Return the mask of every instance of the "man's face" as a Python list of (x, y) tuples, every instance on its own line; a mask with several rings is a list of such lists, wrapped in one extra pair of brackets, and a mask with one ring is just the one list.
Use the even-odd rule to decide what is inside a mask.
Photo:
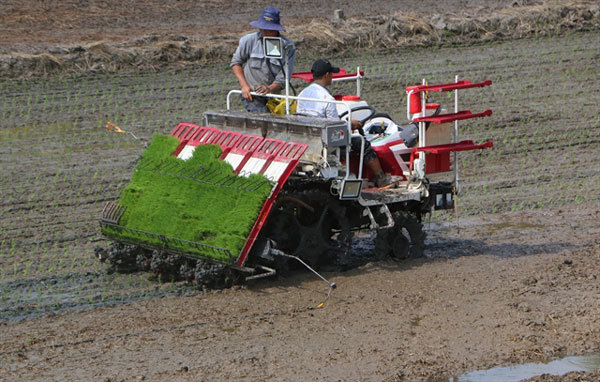
[(332, 84), (332, 74), (333, 73), (329, 72), (325, 74), (326, 85), (328, 86)]
[(265, 30), (261, 29), (260, 31), (262, 36), (265, 37), (278, 37), (279, 35), (279, 31), (275, 30)]

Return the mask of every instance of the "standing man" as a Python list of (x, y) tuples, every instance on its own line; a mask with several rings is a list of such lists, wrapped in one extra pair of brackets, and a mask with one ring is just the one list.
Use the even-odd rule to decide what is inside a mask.
[[(313, 82), (306, 88), (300, 92), (299, 97), (303, 97), (331, 101), (335, 101), (335, 99), (330, 93), (327, 87), (331, 85), (333, 77), (331, 73), (337, 73), (340, 69), (331, 65), (328, 60), (320, 59), (314, 62), (311, 69), (313, 76)], [(297, 113), (299, 114), (332, 119), (340, 119), (335, 103), (300, 100), (298, 102)], [(369, 141), (365, 141), (364, 152), (364, 162), (374, 175), (374, 180), (377, 187), (382, 187), (391, 183), (391, 177), (383, 172), (380, 162), (375, 152), (370, 145)], [(356, 152), (360, 152), (361, 146), (361, 141), (360, 137), (351, 137), (351, 151)], [(352, 127), (353, 131), (362, 127), (362, 123), (357, 120), (352, 120)]]
[(263, 11), (259, 19), (250, 23), (250, 25), (260, 30), (242, 37), (234, 54), (230, 65), (241, 87), (243, 104), (247, 111), (254, 112), (270, 112), (266, 105), (268, 98), (253, 96), (249, 93), (254, 92), (259, 94), (276, 93), (285, 86), (285, 69), (283, 60), (265, 58), (262, 37), (282, 37), (284, 54), (287, 53), (288, 67), (291, 74), (293, 71), (296, 48), (290, 40), (281, 35), (279, 31), (286, 31), (280, 24), (279, 10), (272, 6), (267, 6)]

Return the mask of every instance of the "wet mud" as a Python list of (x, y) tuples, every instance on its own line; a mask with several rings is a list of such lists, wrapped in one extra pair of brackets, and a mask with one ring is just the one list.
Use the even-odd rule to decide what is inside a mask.
[[(599, 212), (598, 206), (583, 206), (569, 213), (546, 215), (539, 211), (524, 213), (502, 213), (487, 221), (464, 219), (459, 235), (453, 226), (437, 241), (455, 243), (455, 252), (449, 256), (441, 251), (427, 251), (425, 258), (399, 262), (387, 261), (374, 262), (344, 273), (325, 273), (338, 287), (327, 300), (325, 285), (311, 274), (297, 274), (285, 279), (265, 280), (249, 286), (209, 292), (200, 292), (192, 296), (157, 298), (131, 304), (30, 319), (20, 323), (4, 325), (3, 373), (26, 380), (40, 375), (46, 379), (82, 376), (111, 380), (160, 379), (190, 380), (208, 377), (233, 379), (346, 380), (447, 380), (473, 370), (532, 362), (544, 362), (571, 354), (586, 354), (598, 350), (597, 303), (600, 242), (587, 239), (586, 234), (563, 230), (558, 220), (599, 228), (589, 210)], [(547, 234), (564, 244), (546, 251), (539, 250)], [(480, 229), (495, 229), (496, 218), (507, 224), (493, 236), (480, 237)], [(544, 228), (520, 229), (523, 222), (538, 221)], [(473, 254), (471, 245), (478, 242), (486, 245), (482, 252)], [(529, 242), (512, 247), (505, 243), (525, 241)], [(81, 361), (86, 365), (85, 373), (80, 369)]]

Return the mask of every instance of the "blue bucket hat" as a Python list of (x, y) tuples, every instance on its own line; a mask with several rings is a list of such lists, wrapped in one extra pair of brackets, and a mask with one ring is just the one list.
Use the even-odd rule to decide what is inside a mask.
[(251, 26), (258, 29), (269, 30), (285, 31), (284, 27), (280, 25), (280, 21), (279, 12), (278, 8), (271, 6), (267, 6), (263, 11), (260, 17), (257, 21), (250, 22)]

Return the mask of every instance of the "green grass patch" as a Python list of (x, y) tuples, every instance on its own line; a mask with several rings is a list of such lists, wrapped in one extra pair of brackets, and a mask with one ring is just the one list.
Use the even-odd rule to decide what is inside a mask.
[[(242, 188), (244, 184), (260, 184), (257, 190), (250, 192), (226, 187), (216, 184), (208, 184), (191, 179), (173, 176), (163, 173), (144, 170), (142, 163), (153, 163), (152, 168), (176, 168), (177, 174), (188, 174), (202, 169), (211, 175), (210, 179), (217, 180), (234, 176), (232, 166), (218, 159), (221, 152), (220, 147), (212, 145), (201, 145), (196, 148), (192, 158), (184, 161), (171, 155), (180, 142), (174, 137), (157, 134), (137, 165), (130, 184), (123, 191), (119, 204), (128, 207), (119, 224), (129, 228), (136, 229), (225, 249), (229, 251), (233, 257), (237, 257), (272, 187), (262, 175), (253, 175), (249, 178), (237, 177), (235, 185)], [(116, 239), (130, 240), (158, 247), (163, 246), (160, 238), (136, 233), (131, 231), (105, 226), (102, 230), (107, 235)], [(197, 248), (185, 243), (169, 241), (168, 245), (173, 249), (183, 250), (191, 255), (210, 258), (216, 261), (225, 262), (232, 261), (222, 252), (202, 247)]]

